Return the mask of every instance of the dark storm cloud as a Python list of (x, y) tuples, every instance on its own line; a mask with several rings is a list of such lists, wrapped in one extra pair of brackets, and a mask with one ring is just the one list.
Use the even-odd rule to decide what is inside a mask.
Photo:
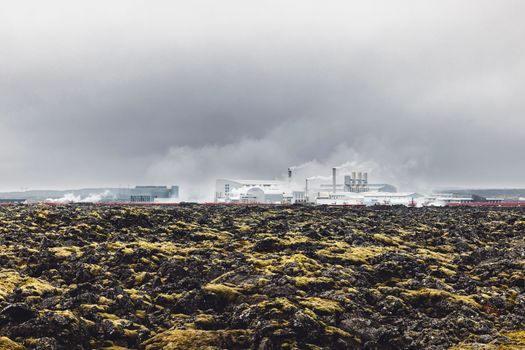
[(525, 87), (525, 25), (520, 17), (525, 7), (520, 1), (469, 1), (421, 2), (417, 1), (356, 3), (336, 2), (329, 5), (318, 2), (266, 2), (255, 5), (239, 1), (214, 2), (202, 1), (184, 5), (171, 2), (95, 2), (78, 7), (59, 0), (50, 4), (18, 4), (0, 14), (0, 43), (5, 53), (0, 58), (0, 130), (3, 134), (0, 160), (10, 172), (2, 174), (2, 187), (106, 185), (153, 182), (179, 183), (203, 197), (216, 177), (279, 177), (289, 165), (309, 162), (303, 173), (328, 172), (329, 167), (349, 161), (372, 171), (376, 180), (391, 181), (405, 187), (425, 187), (433, 185), (525, 185), (522, 179), (525, 127), (525, 103), (520, 93)]

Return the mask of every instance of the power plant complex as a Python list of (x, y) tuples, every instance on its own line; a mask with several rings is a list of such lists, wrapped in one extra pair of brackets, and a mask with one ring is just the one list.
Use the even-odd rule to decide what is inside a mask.
[[(387, 205), (426, 206), (525, 206), (525, 198), (521, 195), (515, 195), (521, 190), (469, 190), (473, 193), (469, 196), (440, 192), (434, 194), (424, 195), (414, 192), (398, 192), (395, 186), (388, 184), (369, 183), (369, 174), (365, 171), (346, 171), (339, 167), (332, 167), (330, 176), (315, 176), (303, 178), (298, 181), (294, 175), (294, 168), (288, 168), (286, 180), (253, 180), (217, 179), (215, 190), (215, 203), (236, 204), (296, 204), (356, 206)], [(483, 196), (487, 193), (493, 196)]]
[[(248, 203), (275, 204), (289, 204), (304, 203), (324, 205), (353, 205), (360, 206), (378, 204), (402, 204), (409, 205), (419, 195), (413, 192), (398, 192), (394, 186), (387, 184), (369, 184), (368, 179), (368, 172), (354, 171), (348, 173), (338, 174), (339, 168), (333, 167), (331, 178), (323, 177), (307, 177), (302, 185), (295, 181), (292, 168), (288, 169), (287, 181), (267, 180), (250, 180), (220, 179), (216, 180), (215, 203)], [(337, 181), (342, 178), (342, 182)]]
[[(376, 205), (435, 206), (525, 206), (525, 189), (501, 190), (495, 189), (461, 190), (449, 193), (441, 192), (425, 195), (414, 192), (398, 192), (395, 186), (383, 183), (370, 183), (368, 171), (349, 171), (343, 167), (332, 167), (328, 173), (332, 176), (307, 176), (296, 173), (297, 168), (292, 167), (287, 170), (287, 176), (281, 180), (248, 180), (223, 178), (215, 181), (214, 204), (234, 204), (245, 205), (254, 204), (277, 205), (302, 204), (311, 205), (367, 206)], [(0, 193), (0, 205), (43, 203), (55, 204), (66, 203), (135, 204), (176, 204), (185, 200), (180, 197), (179, 186), (165, 186), (152, 185), (144, 186), (109, 188), (93, 188), (63, 191), (38, 190)], [(202, 199), (198, 202), (209, 203), (209, 199)]]

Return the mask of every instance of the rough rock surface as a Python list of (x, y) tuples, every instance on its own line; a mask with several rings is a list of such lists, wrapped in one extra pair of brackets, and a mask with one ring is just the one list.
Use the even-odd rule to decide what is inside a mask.
[(5, 349), (233, 349), (447, 349), (525, 349), (525, 213), (524, 209), (444, 208), (411, 209), (405, 208), (248, 207), (191, 205), (134, 207), (128, 206), (62, 205), (0, 207), (0, 348)]

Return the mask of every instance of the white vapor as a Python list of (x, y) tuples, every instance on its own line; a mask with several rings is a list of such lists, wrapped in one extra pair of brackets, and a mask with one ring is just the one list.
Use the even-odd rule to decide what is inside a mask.
[(109, 197), (112, 193), (108, 190), (101, 193), (90, 193), (87, 197), (83, 197), (80, 195), (76, 195), (73, 193), (66, 193), (63, 197), (59, 198), (50, 198), (46, 199), (46, 202), (55, 203), (94, 203), (99, 202), (105, 198)]

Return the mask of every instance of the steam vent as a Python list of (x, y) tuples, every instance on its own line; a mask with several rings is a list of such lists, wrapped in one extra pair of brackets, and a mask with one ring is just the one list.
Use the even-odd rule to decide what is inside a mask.
[(293, 349), (525, 349), (525, 208), (448, 207), (444, 208), (369, 207), (196, 205), (73, 205), (16, 205), (0, 207), (0, 349), (20, 350), (25, 349), (251, 349), (260, 350)]

